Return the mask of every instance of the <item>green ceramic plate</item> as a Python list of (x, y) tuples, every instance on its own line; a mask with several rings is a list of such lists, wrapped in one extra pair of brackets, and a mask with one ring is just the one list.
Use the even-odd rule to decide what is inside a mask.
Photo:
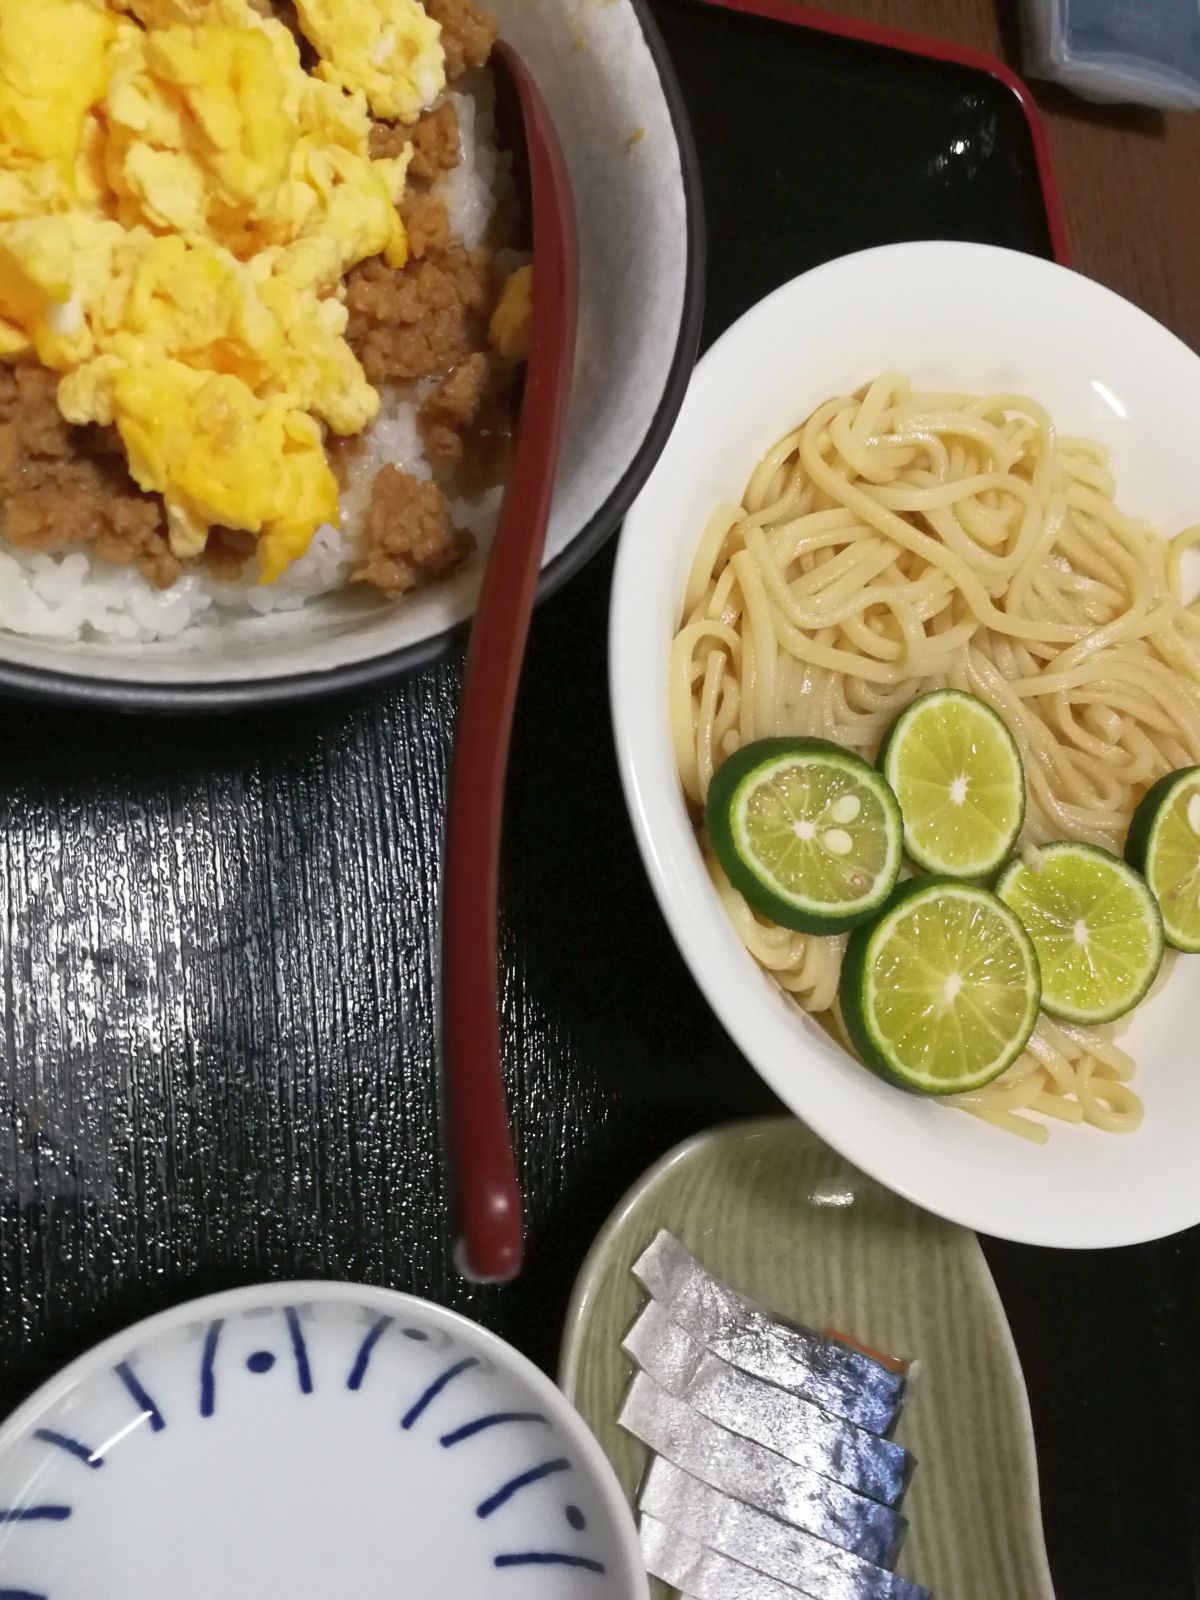
[(770, 1308), (819, 1328), (832, 1326), (886, 1352), (920, 1359), (919, 1383), (896, 1433), (919, 1462), (903, 1508), (911, 1525), (900, 1563), (901, 1573), (931, 1588), (936, 1600), (1054, 1600), (1042, 1535), (1033, 1434), (1024, 1382), (1000, 1300), (974, 1234), (915, 1208), (860, 1174), (793, 1119), (738, 1123), (698, 1136), (666, 1156), (630, 1192), (596, 1239), (575, 1286), (564, 1335), (559, 1383), (595, 1432), (633, 1502), (648, 1454), (614, 1422), (632, 1369), (619, 1344), (644, 1299), (628, 1268), (661, 1226), (671, 1229), (710, 1271)]

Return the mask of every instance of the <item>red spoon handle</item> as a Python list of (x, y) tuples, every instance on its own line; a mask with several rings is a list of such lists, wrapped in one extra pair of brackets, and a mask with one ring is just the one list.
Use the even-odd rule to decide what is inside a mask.
[(499, 859), (506, 771), (515, 702), (544, 544), (572, 370), (577, 306), (577, 235), (566, 166), (542, 97), (520, 60), (501, 44), (496, 51), (514, 81), (523, 114), (531, 177), (534, 264), (530, 356), (511, 472), (472, 627), (450, 779), (442, 940), (442, 1048), (451, 1151), (456, 1167), (462, 1242), (458, 1264), (467, 1276), (486, 1281), (511, 1279), (519, 1270), (522, 1256), (522, 1209), (504, 1089), (498, 1011), (497, 917)]

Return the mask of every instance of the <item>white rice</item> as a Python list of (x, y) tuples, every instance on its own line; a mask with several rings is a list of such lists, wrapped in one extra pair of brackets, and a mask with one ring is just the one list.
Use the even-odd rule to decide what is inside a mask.
[[(0, 535), (0, 630), (49, 640), (68, 641), (84, 638), (123, 644), (176, 638), (186, 630), (219, 627), (225, 619), (294, 609), (347, 584), (356, 563), (358, 540), (376, 472), (388, 462), (422, 480), (432, 476), (416, 421), (430, 384), (383, 389), (381, 415), (364, 438), (364, 449), (349, 460), (349, 480), (339, 505), (344, 534), (326, 524), (317, 531), (307, 551), (272, 585), (259, 585), (252, 561), (238, 581), (221, 583), (201, 569), (187, 570), (167, 591), (156, 590), (133, 566), (117, 566), (79, 547), (56, 554), (18, 549)], [(452, 234), (470, 249), (481, 243), (496, 208), (497, 195), (508, 178), (508, 159), (496, 149), (491, 79), (483, 73), (472, 79), (470, 93), (451, 92), (460, 131), (460, 162), (433, 190), (446, 202)], [(495, 488), (474, 501), (451, 501), (453, 520), (484, 541), (494, 529), (502, 491)]]
[(469, 249), (481, 244), (495, 210), (501, 175), (501, 159), (495, 142), (494, 95), (492, 80), (484, 74), (473, 75), (471, 93), (450, 92), (447, 97), (456, 107), (459, 131), (459, 162), (433, 189), (446, 203), (451, 233)]

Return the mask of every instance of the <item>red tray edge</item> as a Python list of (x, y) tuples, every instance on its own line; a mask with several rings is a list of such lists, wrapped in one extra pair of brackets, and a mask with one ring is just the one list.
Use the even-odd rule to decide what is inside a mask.
[(703, 0), (709, 4), (955, 64), (990, 74), (1014, 94), (1029, 127), (1054, 259), (1059, 265), (1071, 266), (1071, 256), (1061, 196), (1046, 128), (1028, 85), (1006, 63), (984, 50), (870, 21), (842, 16), (793, 0)]

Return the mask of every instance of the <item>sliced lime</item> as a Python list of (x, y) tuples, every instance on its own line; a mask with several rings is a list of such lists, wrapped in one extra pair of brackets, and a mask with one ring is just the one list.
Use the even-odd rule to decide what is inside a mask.
[(868, 918), (886, 899), (896, 882), (902, 855), (902, 825), (896, 801), (882, 777), (864, 760), (824, 740), (773, 738), (753, 742), (730, 756), (714, 774), (707, 797), (706, 822), (713, 848), (730, 881), (761, 914), (786, 927), (810, 933), (836, 932)]
[(1016, 859), (999, 879), (997, 894), (1021, 919), (1034, 942), (1042, 975), (1042, 1003), (1047, 1012), (1083, 1024), (1109, 1021), (1126, 1013), (1143, 998), (1157, 974), (1163, 953), (1163, 926), (1155, 899), (1139, 875), (1113, 854), (1088, 844), (1062, 841), (1041, 848), (1031, 862)]
[(1134, 813), (1125, 847), (1126, 859), (1143, 874), (1160, 907), (1167, 942), (1181, 951), (1200, 952), (1200, 765), (1173, 772), (1151, 787)]
[(988, 890), (944, 879), (919, 879), (902, 885), (878, 920), (851, 934), (839, 983), (842, 1012), (850, 1037), (866, 1063), (917, 1092), (942, 1095), (969, 1091), (989, 1082), (1014, 1061), (1026, 1044), (1036, 1020), (1040, 990), (1038, 965), (1033, 946), (1018, 918)]
[(1010, 853), (1023, 822), (1025, 803), (1024, 771), (1017, 745), (1004, 722), (991, 707), (975, 696), (946, 688), (920, 696), (893, 723), (880, 750), (879, 765), (899, 801), (904, 823), (905, 847), (912, 858), (928, 871), (954, 877), (979, 878), (998, 870)]

